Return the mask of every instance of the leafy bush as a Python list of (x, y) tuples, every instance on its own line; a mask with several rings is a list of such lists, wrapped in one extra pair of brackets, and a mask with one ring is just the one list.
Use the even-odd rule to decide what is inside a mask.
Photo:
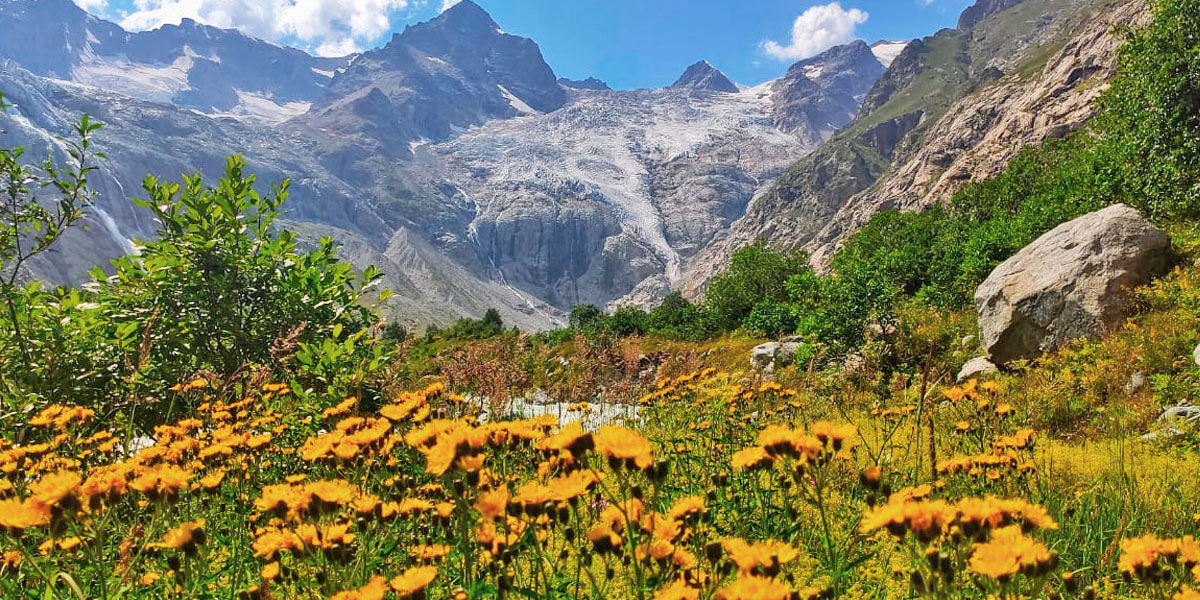
[(264, 366), (294, 382), (298, 393), (372, 395), (371, 378), (391, 357), (374, 336), (375, 314), (361, 302), (365, 293), (379, 281), (379, 272), (372, 268), (357, 276), (350, 265), (337, 259), (332, 239), (322, 239), (313, 250), (300, 251), (295, 235), (274, 225), (289, 194), (287, 181), (263, 195), (254, 189), (255, 178), (244, 174), (245, 162), (239, 155), (228, 159), (224, 178), (214, 187), (206, 187), (199, 176), (185, 176), (182, 185), (146, 178), (147, 200), (135, 201), (154, 215), (159, 227), (157, 239), (139, 244), (139, 253), (115, 260), (113, 276), (94, 269), (93, 282), (82, 289), (45, 290), (38, 284), (19, 285), (17, 275), (31, 251), (22, 249), (23, 240), (31, 239), (35, 250), (48, 247), (77, 217), (91, 194), (86, 177), (93, 167), (87, 152), (96, 125), (85, 119), (78, 128), (79, 141), (70, 149), (71, 168), (43, 167), (59, 199), (52, 210), (39, 208), (28, 190), (34, 171), (20, 165), (20, 149), (0, 153), (6, 175), (5, 194), (25, 211), (3, 215), (13, 250), (3, 257), (8, 283), (2, 291), (11, 318), (3, 325), (0, 369), (5, 405), (17, 410), (65, 398), (107, 413), (137, 411), (139, 423), (154, 424), (170, 417), (171, 410), (144, 401), (181, 380), (200, 375), (219, 383), (232, 382)]
[(676, 291), (669, 295), (656, 307), (649, 312), (646, 321), (647, 332), (670, 339), (690, 341), (701, 341), (710, 335), (710, 328), (707, 315), (702, 308), (691, 303)]
[(490, 307), (480, 319), (463, 318), (456, 321), (447, 329), (438, 331), (435, 337), (443, 339), (464, 340), (478, 340), (493, 337), (503, 333), (504, 329), (503, 322), (498, 310)]
[(788, 293), (786, 283), (793, 276), (811, 271), (807, 254), (800, 252), (775, 252), (760, 241), (735, 252), (728, 269), (713, 279), (705, 293), (704, 305), (713, 325), (719, 329), (732, 330), (740, 327), (759, 302), (765, 300), (786, 301)]

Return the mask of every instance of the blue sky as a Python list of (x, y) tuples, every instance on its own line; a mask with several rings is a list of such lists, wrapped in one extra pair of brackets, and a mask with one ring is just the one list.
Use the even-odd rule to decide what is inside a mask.
[[(705, 58), (739, 83), (754, 84), (779, 76), (792, 62), (833, 44), (859, 37), (868, 41), (918, 38), (954, 24), (958, 15), (972, 0), (777, 0), (477, 0), (507, 32), (535, 39), (557, 75), (575, 78), (597, 76), (617, 88), (653, 87), (671, 84), (687, 65)], [(403, 26), (434, 18), (451, 0), (75, 0), (89, 10), (133, 29), (148, 29), (164, 23), (176, 23), (185, 16), (222, 27), (234, 27), (256, 36), (327, 55), (379, 46)]]

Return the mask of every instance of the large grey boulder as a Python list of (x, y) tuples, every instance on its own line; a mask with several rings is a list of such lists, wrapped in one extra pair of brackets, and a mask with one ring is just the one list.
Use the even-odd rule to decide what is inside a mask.
[(1096, 338), (1117, 328), (1126, 317), (1126, 291), (1166, 271), (1170, 260), (1170, 239), (1135, 210), (1127, 205), (1114, 205), (1063, 224), (1042, 236), (996, 268), (976, 291), (975, 302), (978, 310), (981, 342), (993, 363), (1002, 364), (1019, 359), (1032, 359), (1078, 338)]

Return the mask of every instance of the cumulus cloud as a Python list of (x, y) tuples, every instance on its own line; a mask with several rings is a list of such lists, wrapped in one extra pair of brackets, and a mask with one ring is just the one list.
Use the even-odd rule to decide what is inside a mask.
[(809, 8), (796, 18), (792, 25), (790, 41), (782, 44), (773, 40), (762, 41), (762, 50), (770, 57), (783, 61), (796, 61), (814, 56), (831, 47), (854, 40), (856, 27), (866, 22), (869, 17), (868, 13), (856, 8), (844, 9), (837, 1), (829, 4), (814, 6)]
[(440, 11), (444, 12), (458, 3), (462, 0), (442, 0)]
[[(165, 24), (177, 24), (184, 18), (223, 28), (235, 28), (253, 36), (274, 41), (292, 42), (324, 55), (340, 55), (359, 50), (389, 31), (391, 14), (408, 6), (411, 0), (134, 0), (133, 9), (120, 18), (120, 24), (127, 29), (136, 30), (152, 29)], [(84, 2), (101, 2), (105, 0), (80, 0)]]
[(108, 0), (75, 0), (75, 2), (78, 6), (86, 11), (96, 14), (101, 13), (107, 9)]

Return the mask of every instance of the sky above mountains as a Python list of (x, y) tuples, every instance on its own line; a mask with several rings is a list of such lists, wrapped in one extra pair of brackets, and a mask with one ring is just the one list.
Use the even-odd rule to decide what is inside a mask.
[[(898, 40), (917, 38), (954, 25), (960, 12), (974, 0), (844, 0), (830, 3), (807, 0), (476, 0), (507, 32), (535, 39), (558, 76), (580, 79), (595, 75), (616, 89), (667, 86), (689, 65), (704, 58), (739, 83), (754, 84), (780, 76), (791, 63), (853, 39)], [(339, 55), (380, 46), (405, 26), (433, 18), (454, 0), (76, 0), (83, 8), (132, 30), (149, 29), (188, 18), (325, 55)]]

